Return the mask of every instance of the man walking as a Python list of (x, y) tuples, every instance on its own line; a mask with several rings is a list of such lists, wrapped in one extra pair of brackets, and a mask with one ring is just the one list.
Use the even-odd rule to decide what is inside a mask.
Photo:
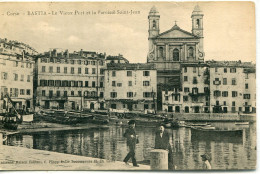
[(155, 149), (161, 149), (168, 150), (168, 168), (169, 170), (173, 170), (174, 169), (173, 166), (173, 155), (170, 143), (169, 142), (169, 134), (164, 130), (164, 126), (161, 125), (159, 128), (159, 131), (156, 132), (155, 141)]
[(127, 138), (127, 145), (129, 149), (129, 153), (127, 155), (124, 160), (125, 163), (128, 164), (128, 161), (131, 157), (133, 165), (133, 166), (138, 167), (140, 166), (138, 165), (137, 164), (135, 156), (135, 152), (136, 144), (138, 143), (138, 139), (135, 130), (135, 122), (134, 120), (130, 120), (128, 123), (129, 127), (124, 134), (124, 137)]

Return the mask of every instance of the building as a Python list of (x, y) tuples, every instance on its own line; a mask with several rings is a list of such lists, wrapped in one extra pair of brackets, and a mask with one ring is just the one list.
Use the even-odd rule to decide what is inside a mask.
[(112, 63), (129, 63), (129, 62), (126, 58), (122, 57), (124, 56), (120, 54), (117, 56), (107, 56), (106, 58), (106, 62), (107, 64)]
[(250, 62), (232, 61), (209, 61), (210, 75), (210, 91), (211, 89), (210, 98), (210, 105), (212, 113), (235, 113), (239, 112), (248, 113), (256, 113), (256, 75), (255, 71), (256, 69), (255, 65)]
[(203, 63), (198, 64), (196, 63), (182, 63), (181, 68), (181, 74), (182, 88), (175, 88), (171, 91), (162, 91), (163, 111), (169, 112), (180, 113), (208, 113), (210, 110), (209, 106), (210, 100), (209, 76), (209, 69), (207, 64)]
[(121, 64), (113, 63), (115, 64), (109, 63), (111, 64), (107, 64), (107, 67), (105, 71), (105, 100), (108, 108), (117, 109), (127, 109), (131, 111), (143, 111), (147, 109), (156, 109), (156, 94), (157, 90), (156, 71), (154, 64)]
[(186, 31), (182, 29), (176, 24), (170, 29), (164, 32), (160, 33), (160, 27), (159, 23), (160, 17), (159, 13), (155, 7), (152, 7), (149, 13), (148, 18), (149, 22), (148, 39), (149, 45), (149, 49), (147, 59), (147, 63), (153, 63), (156, 65), (157, 73), (157, 78), (158, 92), (157, 96), (158, 100), (158, 110), (162, 110), (162, 91), (172, 91), (176, 88), (180, 89), (182, 88), (181, 77), (181, 64), (184, 62), (195, 63), (204, 62), (203, 35), (203, 14), (199, 7), (200, 6), (196, 6), (193, 11), (191, 16), (192, 20), (192, 27), (191, 32)]
[[(12, 108), (12, 103), (17, 110), (27, 110), (32, 111), (34, 106), (33, 105), (33, 78), (34, 60), (31, 54), (27, 53), (25, 49), (19, 48), (18, 51), (16, 46), (11, 46), (11, 41), (10, 43), (2, 42), (4, 40), (1, 40), (0, 63), (0, 71), (1, 75), (0, 84), (0, 89), (1, 93), (0, 100), (0, 113), (9, 112), (9, 109)], [(7, 102), (10, 101), (7, 96), (9, 96), (13, 103)], [(10, 46), (11, 50), (7, 48), (7, 45)]]
[(36, 104), (44, 108), (56, 108), (70, 110), (95, 109), (105, 109), (104, 98), (104, 77), (105, 59), (105, 55), (100, 53), (84, 51), (82, 50), (78, 52), (70, 53), (66, 50), (67, 51), (58, 53), (57, 49), (54, 49), (49, 52), (38, 56), (36, 64), (37, 68), (37, 78), (36, 76), (37, 81), (35, 88), (37, 89), (37, 93)]

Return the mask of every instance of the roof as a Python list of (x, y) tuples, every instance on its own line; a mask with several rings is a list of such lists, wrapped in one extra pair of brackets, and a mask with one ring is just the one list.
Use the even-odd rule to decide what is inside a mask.
[(135, 64), (137, 63), (132, 63), (128, 64), (107, 64), (107, 69), (110, 70), (156, 70), (155, 65), (155, 64), (139, 63)]
[(199, 6), (200, 5), (196, 5), (194, 8), (193, 13), (192, 11), (192, 16), (195, 15), (203, 15), (203, 13)]
[(207, 64), (211, 67), (234, 67), (249, 68), (257, 68), (254, 66), (256, 65), (251, 62), (241, 62), (240, 60), (238, 61), (217, 61), (211, 60), (213, 61), (206, 61)]
[(117, 56), (108, 56), (107, 55), (106, 60), (123, 60), (127, 63), (129, 63), (129, 61), (121, 55)]
[(160, 35), (158, 35), (154, 38), (179, 38), (194, 39), (198, 39), (200, 38), (195, 35), (189, 32), (182, 29), (176, 24), (171, 28), (171, 29), (159, 34)]
[(159, 13), (154, 5), (150, 10), (149, 15), (159, 15)]

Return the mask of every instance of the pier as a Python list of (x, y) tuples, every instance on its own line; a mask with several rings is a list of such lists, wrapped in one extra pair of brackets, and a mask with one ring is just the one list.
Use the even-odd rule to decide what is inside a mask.
[(139, 165), (139, 167), (133, 167), (131, 164), (127, 166), (124, 162), (116, 161), (111, 161), (104, 159), (95, 158), (75, 155), (60, 153), (41, 150), (31, 149), (20, 147), (2, 145), (0, 148), (0, 170), (150, 170), (150, 166), (146, 165)]

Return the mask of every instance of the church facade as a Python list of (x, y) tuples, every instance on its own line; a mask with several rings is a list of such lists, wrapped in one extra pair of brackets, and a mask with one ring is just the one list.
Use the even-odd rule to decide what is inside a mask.
[(162, 91), (182, 91), (182, 76), (181, 74), (183, 65), (196, 64), (202, 63), (204, 62), (203, 35), (203, 14), (198, 5), (195, 7), (191, 15), (192, 21), (192, 27), (191, 32), (186, 31), (182, 29), (176, 24), (170, 29), (164, 32), (160, 33), (160, 17), (159, 13), (155, 7), (152, 7), (150, 11), (148, 16), (149, 24), (148, 36), (149, 48), (147, 59), (147, 63), (153, 63), (156, 65), (157, 73), (157, 88), (158, 110), (162, 110)]

